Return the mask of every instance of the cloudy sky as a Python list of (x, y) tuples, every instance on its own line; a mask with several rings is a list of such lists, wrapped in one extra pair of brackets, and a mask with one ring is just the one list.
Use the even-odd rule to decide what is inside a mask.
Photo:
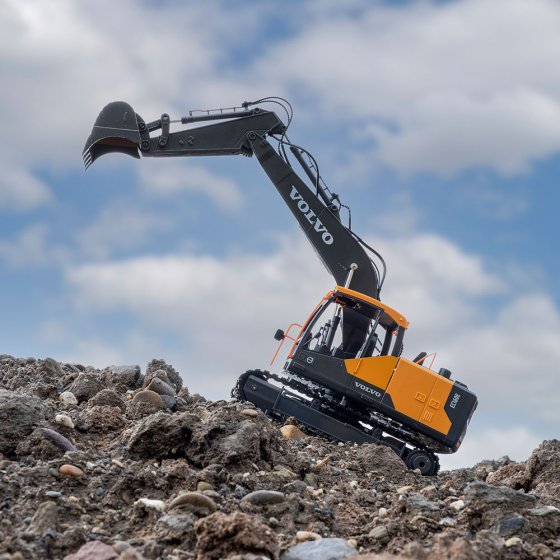
[(480, 403), (461, 451), (441, 461), (448, 468), (506, 454), (523, 460), (541, 439), (558, 437), (559, 413), (560, 314), (559, 261), (557, 256), (560, 160), (560, 73), (560, 4), (555, 0), (317, 0), (273, 2), (141, 0), (0, 0), (0, 110), (3, 135), (0, 153), (1, 354), (42, 357), (97, 366), (138, 363), (143, 367), (156, 356), (178, 368), (192, 392), (225, 399), (240, 372), (267, 367), (277, 345), (272, 336), (276, 329), (304, 319), (332, 282), (256, 161), (240, 157), (138, 161), (112, 153), (84, 171), (80, 153), (98, 113), (107, 102), (125, 99), (148, 122), (167, 112), (175, 119), (194, 109), (230, 107), (272, 94), (287, 97), (296, 109), (289, 137), (315, 154), (325, 180), (352, 208), (353, 228), (384, 255), (389, 272), (381, 298), (411, 320), (404, 354), (412, 358), (421, 350), (438, 352), (435, 367), (446, 367), (478, 394)]

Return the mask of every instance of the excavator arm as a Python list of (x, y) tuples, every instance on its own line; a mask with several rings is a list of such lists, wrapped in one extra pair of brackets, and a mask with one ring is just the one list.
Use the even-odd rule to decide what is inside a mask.
[[(378, 270), (357, 236), (341, 222), (336, 194), (329, 197), (321, 185), (319, 179), (305, 163), (301, 149), (291, 145), (291, 151), (314, 184), (314, 189), (310, 188), (294, 170), (290, 163), (271, 144), (267, 138), (273, 137), (282, 142), (287, 127), (274, 112), (256, 108), (183, 117), (179, 122), (190, 127), (171, 132), (171, 124), (177, 123), (164, 113), (159, 120), (147, 123), (126, 103), (121, 101), (108, 104), (99, 115), (84, 148), (83, 155), (86, 168), (102, 155), (113, 152), (118, 152), (137, 157), (174, 157), (236, 155), (255, 156), (299, 224), (321, 260), (338, 284), (378, 299), (381, 285)], [(362, 316), (347, 308), (343, 314), (343, 345), (349, 353), (361, 347), (369, 324)], [(150, 135), (157, 130), (162, 130), (158, 136)], [(192, 127), (206, 121), (215, 122)]]
[[(119, 152), (136, 157), (174, 157), (236, 155), (255, 156), (291, 211), (319, 256), (338, 284), (345, 285), (350, 271), (354, 268), (349, 287), (375, 298), (379, 297), (380, 281), (371, 259), (353, 233), (341, 222), (337, 207), (316, 181), (316, 193), (300, 178), (289, 163), (276, 151), (267, 138), (271, 136), (281, 136), (287, 128), (274, 112), (256, 109), (181, 118), (181, 124), (187, 125), (208, 120), (223, 121), (174, 132), (170, 131), (171, 120), (166, 113), (156, 121), (147, 124), (127, 103), (118, 101), (108, 104), (99, 115), (84, 148), (83, 155), (86, 168), (102, 155), (113, 152)], [(293, 152), (301, 163), (305, 165), (297, 148), (293, 148)], [(161, 129), (160, 136), (151, 136), (150, 132)]]

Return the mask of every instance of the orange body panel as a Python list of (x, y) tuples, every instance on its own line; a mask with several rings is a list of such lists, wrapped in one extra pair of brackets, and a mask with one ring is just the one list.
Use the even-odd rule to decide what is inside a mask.
[(399, 358), (392, 356), (380, 356), (355, 359), (349, 359), (345, 360), (346, 369), (348, 373), (380, 389), (385, 390), (392, 375)]
[(453, 386), (452, 382), (428, 369), (405, 359), (401, 358), (387, 387), (386, 392), (390, 397), (395, 410), (410, 417), (443, 434), (448, 434), (451, 427), (451, 422), (444, 408), (446, 402)]

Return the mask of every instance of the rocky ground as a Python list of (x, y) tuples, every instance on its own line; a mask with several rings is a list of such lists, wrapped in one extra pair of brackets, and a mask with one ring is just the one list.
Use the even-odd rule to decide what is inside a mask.
[(408, 470), (388, 447), (344, 445), (305, 435), (293, 423), (280, 427), (247, 403), (206, 400), (198, 395), (190, 395), (178, 372), (161, 360), (152, 360), (143, 373), (138, 366), (111, 367), (101, 370), (47, 360), (21, 359), (0, 355), (0, 559), (61, 558), (68, 560), (153, 559), (244, 560), (427, 559), (560, 559), (560, 441), (544, 441), (523, 464), (504, 459), (482, 462), (472, 468), (440, 473), (437, 477), (424, 477)]

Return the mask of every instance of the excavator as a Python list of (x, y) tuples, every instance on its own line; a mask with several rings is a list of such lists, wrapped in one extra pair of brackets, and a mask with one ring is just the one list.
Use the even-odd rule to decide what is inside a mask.
[[(241, 374), (231, 396), (252, 403), (273, 419), (281, 421), (294, 417), (307, 431), (339, 442), (384, 444), (390, 447), (409, 468), (427, 476), (436, 475), (439, 469), (438, 453), (453, 453), (459, 449), (477, 404), (477, 396), (464, 384), (452, 378), (449, 369), (432, 370), (434, 355), (423, 352), (411, 360), (402, 356), (404, 339), (409, 323), (404, 315), (379, 300), (386, 272), (382, 256), (352, 230), (350, 210), (322, 179), (317, 162), (310, 152), (290, 141), (286, 133), (293, 117), (292, 106), (283, 98), (269, 97), (226, 109), (191, 111), (185, 116), (173, 121), (167, 113), (148, 123), (125, 101), (110, 102), (100, 113), (82, 152), (86, 169), (103, 154), (118, 152), (135, 157), (174, 157), (236, 155), (255, 156), (336, 283), (335, 287), (323, 297), (303, 324), (292, 324), (285, 331), (278, 329), (273, 337), (280, 343), (273, 362), (285, 341), (292, 342), (283, 369), (276, 373), (258, 368)], [(286, 123), (271, 109), (269, 104), (276, 104), (286, 112)], [(303, 180), (294, 169), (292, 162), (296, 161), (308, 180)]]

